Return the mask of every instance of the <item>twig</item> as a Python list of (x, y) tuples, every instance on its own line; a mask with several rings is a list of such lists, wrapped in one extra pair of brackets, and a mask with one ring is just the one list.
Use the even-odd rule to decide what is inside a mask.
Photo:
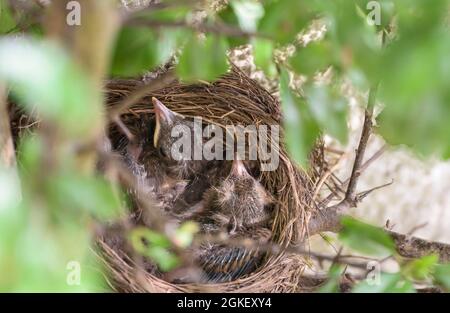
[(130, 19), (130, 20), (126, 22), (129, 25), (150, 27), (154, 29), (157, 28), (187, 28), (196, 31), (204, 33), (210, 33), (223, 35), (235, 37), (243, 37), (247, 38), (252, 37), (258, 37), (262, 38), (271, 39), (270, 36), (255, 32), (250, 32), (244, 31), (239, 28), (234, 27), (227, 24), (221, 23), (207, 24), (203, 23), (199, 24), (193, 24), (182, 20), (178, 21), (159, 21), (151, 20), (140, 18)]
[(316, 234), (323, 231), (331, 231), (335, 232), (339, 231), (341, 227), (340, 222), (342, 215), (347, 214), (350, 209), (357, 206), (362, 198), (358, 196), (356, 189), (359, 178), (362, 172), (363, 161), (368, 142), (372, 131), (373, 122), (372, 124), (373, 109), (375, 102), (376, 91), (379, 88), (377, 83), (369, 92), (367, 107), (365, 111), (364, 120), (361, 136), (359, 142), (357, 150), (356, 148), (355, 158), (344, 199), (335, 205), (321, 210), (311, 217), (308, 227), (309, 231), (309, 236)]
[(391, 180), (391, 182), (380, 185), (367, 190), (359, 193), (357, 194), (356, 198), (360, 201), (364, 199), (366, 197), (371, 193), (375, 191), (389, 186), (393, 184), (394, 180)]
[(364, 121), (361, 138), (359, 142), (359, 145), (356, 151), (356, 155), (351, 174), (345, 197), (343, 201), (347, 203), (354, 208), (358, 202), (356, 195), (356, 188), (359, 178), (361, 174), (361, 168), (367, 145), (371, 133), (372, 127), (372, 112), (366, 108)]
[(423, 222), (425, 223), (422, 223), (413, 227), (410, 231), (408, 231), (407, 235), (410, 236), (412, 235), (420, 229), (421, 229), (427, 226), (428, 224), (428, 222)]
[[(380, 186), (358, 194), (356, 191), (358, 180), (364, 166), (362, 163), (367, 145), (372, 129), (372, 115), (378, 83), (369, 91), (368, 104), (365, 113), (364, 122), (361, 136), (355, 158), (345, 197), (342, 201), (335, 205), (321, 210), (311, 217), (308, 226), (308, 235), (310, 236), (325, 231), (338, 232), (342, 229), (341, 219), (349, 214), (349, 209), (354, 207), (369, 193), (386, 185)], [(434, 253), (438, 255), (441, 262), (450, 262), (450, 245), (442, 243), (429, 241), (396, 233), (386, 229), (387, 233), (392, 236), (396, 244), (398, 253), (402, 256), (415, 258)], [(370, 159), (366, 163), (371, 162), (385, 150), (385, 146)]]
[[(364, 163), (361, 167), (360, 170), (362, 172), (364, 171), (376, 160), (386, 151), (387, 147), (386, 143), (366, 161)], [(332, 192), (320, 202), (319, 207), (323, 207), (329, 203), (333, 198), (335, 194), (336, 193)], [(342, 187), (346, 186), (350, 180), (349, 176), (341, 185)]]

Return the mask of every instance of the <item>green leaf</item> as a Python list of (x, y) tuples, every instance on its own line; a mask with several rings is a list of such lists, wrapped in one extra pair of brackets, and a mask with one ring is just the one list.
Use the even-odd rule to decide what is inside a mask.
[(163, 8), (154, 9), (137, 11), (133, 16), (134, 19), (141, 21), (147, 21), (164, 23), (167, 22), (174, 22), (185, 21), (188, 16), (191, 9), (188, 2), (185, 7), (181, 2), (176, 5), (168, 5), (167, 7)]
[(197, 223), (191, 221), (187, 221), (182, 224), (176, 231), (172, 240), (177, 246), (185, 248), (189, 246), (192, 242), (195, 234), (199, 231), (199, 227)]
[(96, 177), (84, 176), (71, 171), (63, 175), (58, 175), (49, 179), (48, 186), (50, 191), (49, 198), (56, 201), (55, 206), (58, 207), (66, 206), (66, 208), (71, 208), (75, 210), (86, 211), (101, 220), (111, 220), (119, 217), (123, 213), (120, 196), (115, 193), (112, 185), (101, 177)]
[(335, 265), (333, 265), (330, 269), (328, 273), (328, 280), (323, 286), (322, 285), (318, 291), (318, 292), (323, 293), (335, 293), (339, 292), (340, 279), (342, 274), (342, 270), (341, 266)]
[(379, 118), (380, 132), (387, 141), (392, 144), (406, 144), (424, 156), (434, 155), (450, 159), (450, 125), (447, 118), (450, 114), (450, 93), (447, 83), (450, 79), (450, 63), (448, 57), (450, 53), (450, 35), (440, 31), (418, 42), (399, 41), (390, 45), (387, 49), (383, 67), (385, 71), (380, 89), (380, 100), (386, 105)]
[(21, 100), (21, 102), (29, 112), (37, 112), (41, 118), (50, 120), (60, 126), (59, 131), (74, 136), (85, 138), (99, 132), (102, 118), (102, 100), (100, 92), (90, 83), (90, 79), (73, 63), (63, 51), (50, 42), (39, 42), (29, 39), (18, 38), (14, 39), (0, 39), (0, 78), (5, 80), (12, 85), (13, 91)]
[(156, 246), (151, 246), (144, 255), (148, 257), (154, 261), (159, 267), (162, 271), (169, 271), (175, 268), (180, 265), (180, 261), (179, 260), (175, 255), (164, 248)]
[[(221, 10), (215, 17), (213, 20), (218, 20), (220, 24), (221, 23), (228, 25), (235, 28), (240, 28), (238, 18), (230, 4), (225, 9)], [(249, 39), (241, 36), (229, 36), (228, 39), (229, 47), (232, 48), (237, 47), (248, 44), (249, 43)]]
[(273, 55), (274, 45), (273, 41), (265, 39), (258, 38), (254, 38), (251, 43), (253, 47), (254, 55), (255, 65), (264, 70), (265, 74), (271, 76), (271, 77), (275, 76), (276, 72), (276, 67), (273, 61)]
[(359, 252), (370, 255), (380, 256), (384, 257), (395, 253), (395, 245), (391, 237), (380, 228), (370, 225), (349, 217), (345, 217), (341, 221), (343, 228), (339, 235), (339, 240), (347, 246)]
[[(389, 273), (380, 273), (379, 276), (367, 279), (355, 285), (352, 291), (354, 293), (414, 293), (415, 291), (412, 283), (403, 279), (401, 274), (397, 273), (393, 274)], [(379, 275), (376, 272), (375, 275)]]
[(259, 31), (264, 34), (271, 36), (277, 42), (281, 44), (289, 43), (294, 41), (296, 36), (307, 23), (311, 21), (314, 14), (309, 8), (309, 3), (302, 1), (268, 0), (270, 1), (264, 1), (264, 8), (265, 14), (259, 24)]
[(320, 42), (314, 42), (307, 45), (306, 47), (298, 48), (296, 52), (290, 60), (289, 64), (290, 63), (294, 70), (298, 73), (309, 75), (312, 75), (319, 71), (325, 70), (330, 66), (337, 65), (337, 63), (334, 56), (335, 52), (329, 41), (322, 41)]
[(133, 247), (136, 251), (142, 255), (147, 257), (154, 261), (163, 271), (168, 271), (178, 266), (180, 263), (179, 259), (172, 253), (168, 249), (171, 245), (170, 240), (164, 235), (158, 233), (146, 228), (142, 227), (137, 227), (131, 231), (130, 236), (130, 241)]
[(134, 248), (139, 252), (145, 252), (149, 244), (152, 245), (161, 247), (165, 248), (169, 248), (171, 245), (170, 240), (164, 235), (156, 232), (144, 227), (137, 227), (133, 229), (130, 235), (130, 238)]
[(431, 7), (429, 3), (419, 0), (395, 0), (396, 16), (398, 27), (399, 37), (408, 40), (419, 42), (424, 38), (428, 37), (430, 33), (434, 32), (438, 28), (440, 28), (444, 25), (448, 10), (448, 0), (434, 0)]
[(18, 236), (26, 226), (26, 208), (23, 203), (21, 203), (22, 198), (21, 193), (21, 187), (18, 175), (12, 168), (5, 168), (0, 165), (0, 261), (5, 257), (7, 253), (5, 249), (14, 247)]
[(289, 86), (289, 73), (284, 69), (281, 73), (280, 82), (280, 96), (282, 101), (283, 117), (283, 126), (285, 134), (285, 139), (288, 150), (291, 156), (295, 160), (302, 166), (307, 166), (308, 156), (317, 139), (319, 133), (319, 129), (315, 121), (308, 110), (306, 103), (293, 93)]
[(375, 26), (370, 26), (367, 22), (367, 16), (358, 9), (357, 2), (364, 2), (364, 8), (366, 4), (366, 1), (342, 0), (337, 0), (330, 2), (314, 1), (315, 8), (324, 15), (328, 23), (328, 30), (325, 40), (331, 44), (332, 58), (334, 64), (340, 69), (347, 71), (358, 69), (363, 73), (370, 84), (374, 84), (379, 81), (380, 77), (381, 61), (380, 61), (382, 53), (380, 37), (377, 34)]
[(6, 0), (0, 0), (0, 34), (5, 34), (12, 30), (16, 25), (16, 23), (11, 11)]
[(439, 259), (437, 255), (428, 255), (430, 256), (425, 256), (419, 259), (413, 260), (409, 262), (402, 267), (402, 271), (403, 275), (409, 279), (417, 281), (422, 281), (426, 280), (430, 278)]
[(157, 66), (166, 63), (175, 53), (181, 46), (185, 40), (189, 37), (190, 33), (187, 29), (179, 28), (165, 28), (158, 31), (143, 27), (132, 27), (128, 26), (123, 28), (119, 34), (114, 51), (111, 68), (111, 72), (113, 76), (126, 77), (135, 77), (151, 70)]
[(435, 279), (437, 283), (443, 287), (448, 291), (450, 291), (450, 264), (440, 264), (435, 267), (434, 276)]
[(202, 80), (211, 81), (215, 79), (220, 75), (225, 73), (228, 67), (227, 63), (226, 54), (228, 46), (227, 40), (223, 36), (207, 35), (205, 39), (201, 40), (195, 35), (192, 36), (184, 48), (177, 67), (177, 73), (183, 80), (188, 81)]
[(335, 86), (317, 85), (310, 85), (305, 88), (305, 92), (308, 105), (314, 117), (318, 122), (322, 129), (326, 132), (339, 140), (342, 144), (346, 144), (348, 132), (347, 123), (347, 114), (348, 108), (347, 101), (340, 93)]

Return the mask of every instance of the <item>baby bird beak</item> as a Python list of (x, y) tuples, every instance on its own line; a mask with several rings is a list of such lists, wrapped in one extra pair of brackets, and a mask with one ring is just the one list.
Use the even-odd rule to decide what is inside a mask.
[(176, 113), (167, 108), (164, 104), (154, 97), (153, 96), (152, 101), (152, 102), (154, 106), (154, 110), (156, 118), (156, 124), (153, 141), (154, 142), (154, 146), (157, 147), (158, 140), (160, 135), (161, 125), (161, 124), (165, 124), (166, 125), (171, 124), (176, 114)]
[(156, 98), (152, 96), (152, 102), (154, 106), (154, 109), (156, 117), (160, 122), (171, 123), (175, 117), (176, 113), (167, 108), (163, 103)]
[(234, 158), (231, 169), (231, 174), (238, 176), (248, 175), (248, 173), (242, 161)]

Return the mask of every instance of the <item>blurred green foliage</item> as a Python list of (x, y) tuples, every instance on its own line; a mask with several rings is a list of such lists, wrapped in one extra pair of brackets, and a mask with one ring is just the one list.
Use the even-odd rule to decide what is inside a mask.
[(332, 265), (328, 272), (328, 279), (324, 285), (320, 287), (319, 292), (324, 293), (335, 293), (339, 292), (339, 288), (341, 279), (341, 276), (343, 272), (343, 267), (335, 264), (333, 265)]
[(139, 227), (132, 230), (129, 236), (129, 239), (133, 247), (136, 251), (142, 255), (147, 257), (152, 260), (164, 271), (168, 271), (174, 268), (179, 265), (179, 260), (175, 254), (169, 251), (171, 244), (170, 240), (164, 235), (153, 231), (147, 228), (143, 227)]
[[(20, 99), (20, 103), (29, 114), (33, 113), (43, 120), (44, 133), (23, 137), (18, 148), (20, 186), (10, 169), (1, 169), (1, 190), (8, 192), (8, 197), (2, 196), (0, 211), (0, 272), (0, 291), (95, 291), (106, 290), (99, 264), (92, 253), (90, 228), (94, 220), (108, 221), (117, 218), (123, 210), (123, 198), (115, 192), (116, 188), (102, 177), (81, 171), (76, 153), (76, 146), (89, 143), (99, 132), (101, 125), (102, 104), (100, 92), (89, 83), (89, 77), (82, 73), (65, 52), (48, 42), (38, 42), (28, 39), (1, 39), (0, 44), (0, 79), (9, 83), (12, 93)], [(52, 133), (44, 136), (46, 131)]]
[[(142, 74), (178, 55), (177, 73), (183, 81), (213, 80), (227, 71), (227, 49), (247, 42), (253, 45), (256, 65), (272, 78), (278, 79), (284, 115), (284, 129), (287, 148), (300, 165), (306, 165), (311, 147), (321, 133), (326, 133), (345, 143), (347, 139), (348, 100), (339, 87), (347, 79), (364, 95), (371, 86), (381, 83), (377, 100), (384, 108), (379, 120), (379, 132), (391, 143), (408, 145), (421, 155), (450, 158), (450, 87), (450, 69), (449, 0), (380, 0), (380, 23), (374, 26), (367, 17), (377, 13), (365, 0), (305, 1), (274, 0), (261, 2), (253, 0), (232, 0), (229, 6), (217, 14), (207, 9), (204, 18), (192, 23), (193, 18), (198, 10), (186, 3), (179, 6), (171, 2), (159, 8), (128, 13), (111, 52), (110, 76), (131, 77)], [(104, 112), (101, 93), (81, 69), (71, 53), (42, 37), (44, 26), (38, 23), (23, 24), (25, 12), (15, 12), (6, 0), (0, 0), (0, 35), (6, 38), (0, 38), (0, 80), (6, 83), (28, 114), (37, 114), (47, 128), (19, 142), (19, 185), (16, 173), (0, 166), (0, 272), (0, 290), (60, 290), (75, 291), (96, 290), (103, 288), (101, 276), (93, 270), (90, 231), (96, 221), (112, 221), (123, 212), (127, 201), (115, 185), (82, 166), (76, 147), (92, 144), (103, 130)], [(445, 265), (436, 265), (436, 256), (431, 256), (418, 260), (404, 263), (399, 273), (381, 275), (381, 283), (373, 287), (365, 282), (357, 286), (353, 291), (406, 292), (414, 291), (410, 280), (433, 280), (449, 290), (450, 269)], [(180, 262), (172, 250), (173, 246), (185, 247), (191, 244), (196, 228), (192, 225), (182, 225), (172, 238), (144, 229), (137, 229), (129, 235), (135, 249), (154, 260), (163, 270), (170, 270)], [(393, 242), (381, 229), (353, 220), (345, 220), (340, 239), (344, 245), (361, 252), (376, 255), (395, 254)], [(322, 40), (303, 46), (295, 37), (317, 19), (326, 24), (327, 32)], [(69, 285), (66, 280), (70, 261), (80, 262), (82, 270), (81, 285)], [(335, 291), (341, 268), (332, 268), (330, 281), (323, 291)], [(333, 71), (331, 82), (317, 84), (313, 77), (331, 67)], [(280, 58), (275, 55), (288, 45), (295, 51), (290, 57)], [(295, 87), (290, 78), (300, 76), (306, 81), (300, 88)], [(206, 30), (204, 36), (195, 31), (199, 22), (198, 29)], [(16, 38), (22, 32), (28, 36)]]
[(393, 241), (388, 234), (385, 233), (382, 229), (351, 218), (346, 217), (342, 219), (343, 228), (339, 235), (339, 239), (342, 243), (355, 250), (365, 254), (376, 256), (385, 257), (394, 253), (395, 253), (395, 246)]
[(225, 73), (228, 67), (226, 59), (226, 53), (228, 48), (228, 44), (226, 38), (222, 36), (206, 35), (205, 39), (201, 40), (193, 33), (188, 39), (179, 60), (179, 63), (177, 67), (177, 73), (183, 80), (188, 81), (198, 80), (199, 79), (209, 81), (216, 79), (221, 74)]
[(356, 285), (352, 290), (352, 292), (357, 293), (414, 293), (415, 291), (413, 285), (410, 281), (406, 280), (398, 273), (381, 273), (379, 280), (365, 280)]

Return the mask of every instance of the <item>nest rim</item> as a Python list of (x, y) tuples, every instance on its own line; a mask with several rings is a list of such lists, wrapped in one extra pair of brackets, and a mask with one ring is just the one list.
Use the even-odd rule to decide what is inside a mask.
[[(252, 124), (281, 125), (281, 111), (279, 101), (261, 86), (236, 67), (232, 66), (231, 70), (213, 83), (205, 83), (185, 84), (177, 82), (158, 90), (151, 92), (129, 108), (122, 116), (123, 121), (154, 114), (151, 98), (156, 97), (173, 111), (190, 117), (201, 116), (205, 121), (224, 127), (232, 123), (247, 125)], [(255, 271), (241, 278), (228, 282), (208, 284), (202, 283), (176, 284), (165, 281), (147, 272), (140, 272), (140, 282), (132, 278), (139, 266), (126, 256), (113, 252), (104, 241), (98, 240), (102, 260), (114, 282), (109, 284), (116, 290), (127, 292), (197, 292), (201, 291), (230, 292), (299, 292), (299, 281), (305, 267), (304, 258), (298, 255), (289, 255), (282, 252), (277, 255), (272, 255)], [(283, 142), (284, 134), (280, 128), (279, 154), (280, 160), (278, 168), (272, 172), (262, 172), (260, 180), (263, 185), (276, 199), (272, 227), (272, 231), (275, 235), (273, 242), (281, 246), (297, 243), (304, 238), (307, 232), (307, 225), (312, 209), (312, 197), (314, 190), (314, 174), (300, 168), (290, 159)], [(109, 81), (105, 88), (108, 107), (113, 107), (136, 88), (144, 84), (141, 80)], [(116, 135), (117, 130), (112, 129), (112, 136)]]

